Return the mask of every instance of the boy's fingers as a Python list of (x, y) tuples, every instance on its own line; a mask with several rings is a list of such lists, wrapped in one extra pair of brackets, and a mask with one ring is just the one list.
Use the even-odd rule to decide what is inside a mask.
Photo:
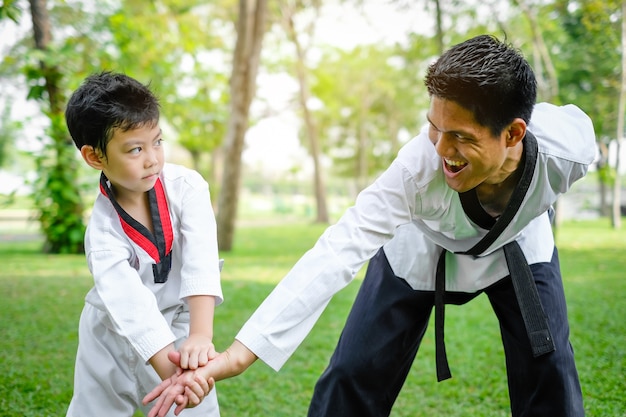
[(168, 353), (168, 359), (174, 364), (178, 367), (181, 367), (180, 360), (181, 360), (181, 356), (180, 352), (174, 350), (169, 352)]
[(188, 358), (188, 365), (187, 369), (191, 369), (194, 370), (198, 368), (198, 360), (199, 354), (195, 352), (193, 352)]
[(186, 352), (181, 352), (180, 359), (180, 367), (183, 369), (188, 369), (189, 363), (189, 354)]

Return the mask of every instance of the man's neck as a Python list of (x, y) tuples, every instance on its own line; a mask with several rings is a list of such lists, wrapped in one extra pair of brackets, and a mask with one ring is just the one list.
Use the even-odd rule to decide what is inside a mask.
[(485, 182), (476, 187), (476, 193), (479, 201), (484, 210), (494, 218), (499, 217), (504, 211), (523, 172), (523, 143), (520, 141), (517, 145), (509, 150), (507, 158), (503, 164), (500, 175), (498, 177), (499, 181)]

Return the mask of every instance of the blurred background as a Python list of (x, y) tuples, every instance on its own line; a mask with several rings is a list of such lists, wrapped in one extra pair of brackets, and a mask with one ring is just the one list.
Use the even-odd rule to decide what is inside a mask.
[(606, 218), (606, 228), (620, 228), (626, 197), (622, 189), (626, 154), (620, 148), (624, 132), (624, 3), (616, 0), (360, 0), (161, 0), (148, 2), (137, 0), (15, 0), (0, 2), (0, 240), (42, 239), (46, 253), (80, 253), (88, 211), (96, 194), (98, 173), (84, 165), (66, 130), (63, 113), (67, 98), (88, 74), (105, 70), (120, 71), (149, 84), (161, 100), (163, 128), (168, 160), (195, 168), (209, 181), (217, 217), (220, 250), (230, 251), (238, 226), (247, 223), (282, 224), (292, 220), (331, 224), (353, 201), (357, 193), (368, 184), (391, 162), (400, 147), (420, 130), (430, 101), (422, 81), (427, 67), (444, 49), (482, 32), (493, 34), (519, 48), (534, 68), (539, 82), (539, 100), (558, 104), (575, 103), (593, 118), (597, 137), (598, 158), (589, 175), (558, 203), (557, 220)]

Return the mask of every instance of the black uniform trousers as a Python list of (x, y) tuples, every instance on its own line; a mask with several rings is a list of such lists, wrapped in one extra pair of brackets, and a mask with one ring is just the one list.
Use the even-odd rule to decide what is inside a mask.
[[(403, 280), (394, 275), (383, 249), (370, 260), (367, 272), (328, 367), (317, 382), (308, 413), (308, 417), (377, 417), (388, 416), (408, 374), (427, 327), (434, 302), (434, 291), (415, 291)], [(488, 297), (499, 322), (505, 354), (512, 417), (584, 417), (581, 391), (572, 348), (569, 341), (569, 324), (556, 247), (551, 262), (534, 264), (530, 266), (557, 350), (534, 359), (510, 276), (477, 293), (446, 292), (446, 304), (464, 304), (484, 292)]]

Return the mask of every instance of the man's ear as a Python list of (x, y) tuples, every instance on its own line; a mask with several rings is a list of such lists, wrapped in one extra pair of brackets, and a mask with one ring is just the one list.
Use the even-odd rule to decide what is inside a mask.
[(506, 130), (506, 141), (507, 147), (514, 147), (525, 137), (527, 124), (522, 118), (516, 118), (508, 127)]
[(103, 165), (102, 160), (104, 156), (92, 146), (88, 145), (83, 145), (80, 150), (81, 155), (87, 164), (93, 168), (98, 170), (102, 170)]

